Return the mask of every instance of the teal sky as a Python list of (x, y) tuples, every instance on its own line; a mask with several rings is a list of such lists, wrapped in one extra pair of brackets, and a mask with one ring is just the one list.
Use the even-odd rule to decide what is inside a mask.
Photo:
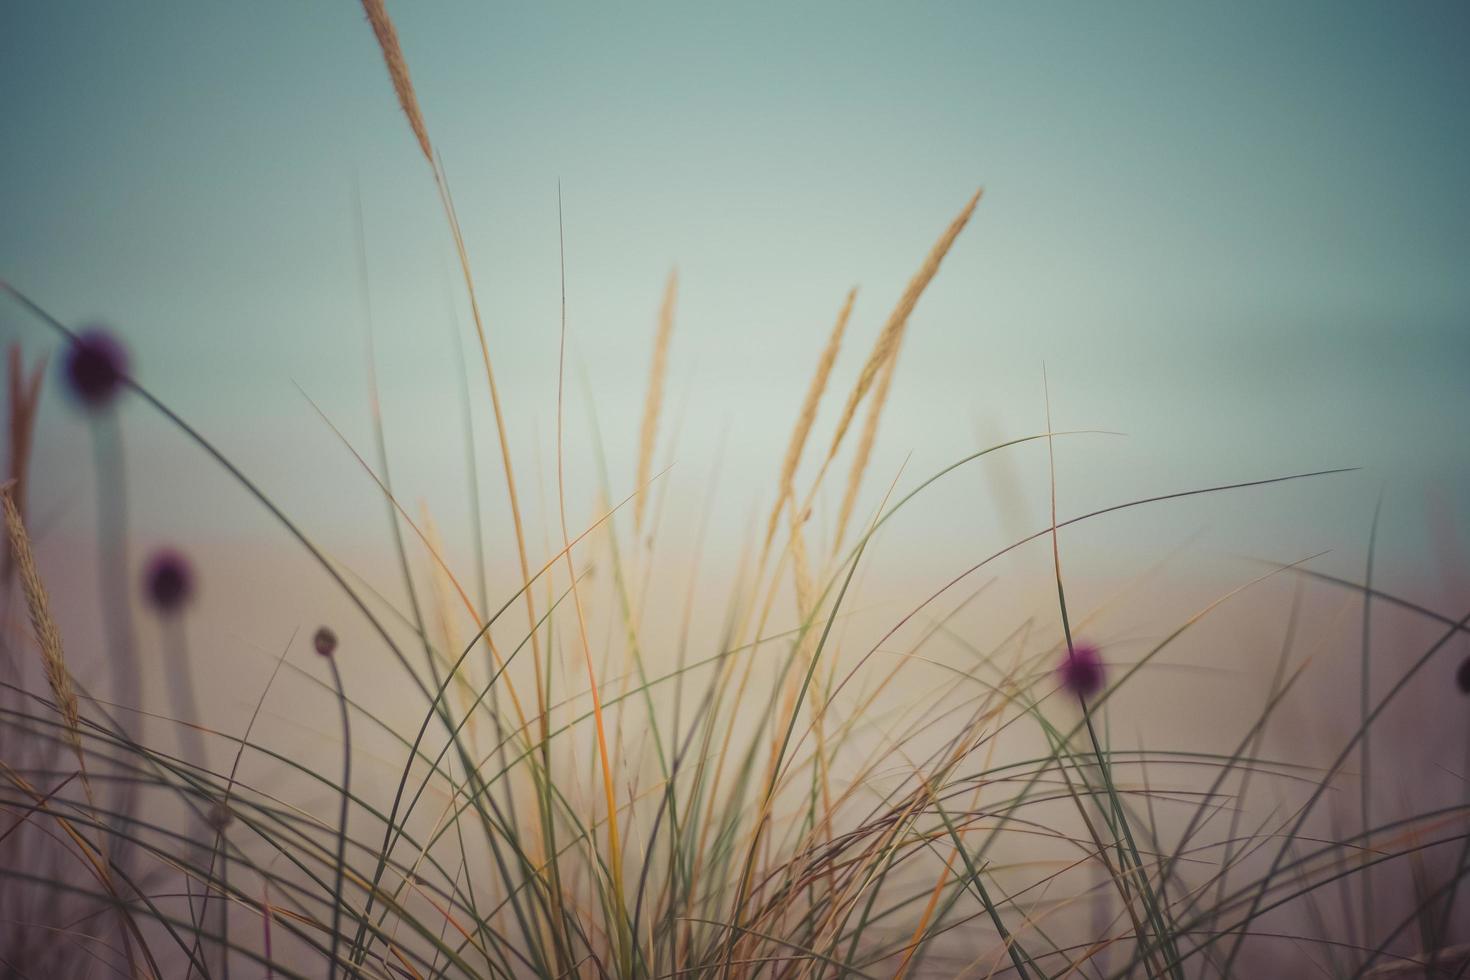
[[(680, 428), (673, 487), (697, 498), (725, 432), (727, 536), (738, 539), (751, 504), (768, 489), (811, 367), (846, 289), (862, 290), (837, 383), (845, 388), (894, 299), (938, 232), (978, 185), (987, 196), (914, 317), (876, 461), (870, 506), (910, 451), (914, 480), (985, 442), (1041, 429), (1044, 361), (1058, 426), (1121, 429), (1128, 438), (1071, 442), (1060, 469), (1064, 513), (1189, 486), (1342, 465), (1366, 469), (1334, 484), (1224, 506), (1253, 532), (1224, 543), (1300, 552), (1360, 546), (1380, 487), (1403, 563), (1428, 554), (1427, 499), (1463, 523), (1470, 518), (1470, 274), (1469, 12), (1459, 4), (1034, 5), (1030, 4), (391, 4), (433, 139), (444, 157), (468, 240), (526, 483), (552, 471), (558, 314), (557, 184), (565, 207), (571, 390), (568, 453), (576, 512), (592, 512), (584, 370), (622, 492), (628, 489), (653, 323), (664, 276), (677, 263), (682, 285), (667, 417)], [(69, 322), (101, 316), (129, 339), (140, 376), (317, 528), (382, 519), (371, 490), (295, 388), (300, 383), (364, 450), (369, 444), (352, 184), (360, 182), (387, 431), (405, 494), (428, 496), (451, 526), (463, 513), (451, 325), (468, 326), (431, 180), (402, 119), (360, 7), (340, 3), (164, 4), (9, 3), (0, 12), (0, 273)], [(176, 535), (253, 527), (248, 503), (201, 494), (206, 464), (135, 406), (125, 414), (141, 525)], [(89, 458), (83, 425), (52, 392), (36, 490), (58, 515), (88, 512)], [(39, 355), (54, 341), (11, 304), (1, 307), (0, 333)], [(989, 485), (976, 475), (939, 500), (964, 512)], [(1020, 454), (1017, 480), (1035, 491), (1041, 457)], [(497, 470), (486, 442), (483, 474), (493, 515)], [(1184, 531), (1221, 516), (1202, 506), (1180, 518)], [(952, 516), (914, 527), (978, 527), (980, 518)]]

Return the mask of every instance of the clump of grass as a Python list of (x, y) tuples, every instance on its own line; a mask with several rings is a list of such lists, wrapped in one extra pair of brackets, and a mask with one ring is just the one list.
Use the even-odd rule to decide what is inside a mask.
[[(1374, 786), (1352, 785), (1362, 827), (1342, 830), (1322, 810), (1356, 775), (1345, 770), (1393, 703), (1440, 670), (1445, 690), (1457, 683), (1449, 656), (1470, 624), (1364, 583), (1332, 579), (1299, 558), (1252, 576), (1147, 642), (1099, 640), (1103, 613), (1069, 604), (1062, 532), (1133, 508), (1326, 477), (1339, 469), (1194, 488), (1058, 515), (1051, 475), (1046, 524), (938, 580), (923, 600), (899, 610), (861, 608), (859, 576), (881, 562), (880, 535), (966, 466), (1045, 441), (1050, 462), (1061, 439), (1048, 414), (1044, 430), (966, 454), (919, 481), (895, 478), (872, 518), (852, 530), (914, 310), (981, 199), (977, 192), (941, 232), (891, 311), (851, 384), (804, 497), (796, 492), (807, 448), (832, 385), (857, 290), (849, 292), (820, 352), (721, 621), (694, 623), (691, 582), (683, 630), (673, 649), (644, 623), (661, 508), (651, 505), (677, 280), (665, 285), (632, 482), (620, 490), (604, 475), (597, 518), (577, 527), (569, 517), (564, 432), (565, 317), (557, 379), (556, 542), (531, 564), (487, 336), (442, 165), (432, 148), (395, 28), (380, 0), (363, 3), (414, 139), (430, 165), (463, 270), (499, 436), (520, 569), (515, 589), (472, 601), (441, 545), (426, 502), (418, 524), (394, 496), (374, 390), (377, 471), (347, 446), (385, 499), (407, 604), (332, 559), (215, 445), (121, 367), (110, 377), (109, 400), (131, 391), (239, 481), (350, 601), (381, 651), (351, 646), (353, 675), (394, 677), (399, 708), (417, 711), (417, 728), (404, 732), (343, 683), (336, 634), (322, 628), (310, 640), (331, 679), (296, 662), (307, 651), (293, 641), (275, 665), (332, 710), (301, 720), (330, 750), (256, 731), (275, 672), (238, 735), (217, 719), (173, 718), (235, 757), (228, 774), (201, 747), (183, 758), (119, 722), (116, 692), (78, 694), (10, 483), (3, 515), (50, 698), (17, 676), (0, 680), (0, 867), (7, 920), (55, 938), (38, 954), (23, 939), (3, 951), (7, 969), (52, 976), (95, 962), (132, 976), (781, 978), (1276, 976), (1321, 959), (1331, 974), (1358, 977), (1409, 969), (1452, 977), (1470, 961), (1456, 896), (1470, 862), (1464, 794), (1428, 803), (1364, 804)], [(1272, 583), (1298, 578), (1274, 671), (1258, 710), (1242, 715), (1224, 750), (1131, 744), (1131, 710), (1141, 680), (1205, 625)], [(1269, 730), (1317, 651), (1301, 652), (1301, 595), (1313, 583), (1430, 625), (1395, 680), (1376, 694), (1365, 682), (1354, 727), (1326, 767), (1273, 753)], [(1009, 600), (974, 617), (1002, 561), (1044, 538), (1051, 547), (1053, 590), (1039, 609)], [(829, 550), (808, 541), (808, 518), (857, 418), (868, 404), (840, 501)], [(11, 432), (29, 432), (37, 395), (11, 367)], [(155, 565), (155, 607), (175, 617), (185, 592)], [(77, 337), (13, 286), (3, 288), (68, 344)], [(117, 912), (118, 942), (76, 923)], [(428, 574), (437, 628), (420, 608), (414, 576)], [(79, 774), (121, 792), (71, 798)], [(517, 696), (514, 677), (534, 676), (535, 702)], [(1408, 868), (1409, 888), (1389, 889), (1387, 873)], [(1373, 731), (1374, 758), (1387, 758), (1388, 734)]]

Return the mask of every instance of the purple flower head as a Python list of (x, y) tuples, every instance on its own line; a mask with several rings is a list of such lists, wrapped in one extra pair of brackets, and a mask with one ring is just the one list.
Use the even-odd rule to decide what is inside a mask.
[(1457, 685), (1462, 693), (1470, 694), (1470, 656), (1468, 656), (1460, 665), (1457, 671), (1456, 676)]
[(160, 614), (169, 615), (178, 612), (193, 596), (195, 590), (194, 575), (191, 566), (182, 553), (171, 548), (162, 548), (155, 552), (150, 559), (145, 570), (145, 592), (148, 600)]
[(334, 631), (328, 627), (322, 626), (317, 631), (314, 638), (314, 646), (317, 653), (327, 658), (333, 654), (337, 646), (337, 637)]
[(1075, 643), (1062, 662), (1057, 671), (1063, 687), (1080, 697), (1087, 697), (1096, 693), (1102, 688), (1104, 680), (1104, 670), (1098, 647), (1088, 643)]
[(110, 405), (122, 387), (124, 376), (128, 373), (129, 360), (126, 348), (111, 332), (101, 327), (94, 326), (82, 330), (68, 349), (63, 360), (64, 379), (66, 386), (81, 405), (90, 410), (101, 410)]

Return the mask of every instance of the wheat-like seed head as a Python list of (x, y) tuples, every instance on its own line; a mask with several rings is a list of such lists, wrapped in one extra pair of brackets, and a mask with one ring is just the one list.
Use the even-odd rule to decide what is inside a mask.
[(791, 549), (798, 622), (804, 627), (797, 644), (795, 662), (801, 667), (789, 675), (788, 698), (793, 704), (797, 694), (798, 676), (806, 667), (815, 653), (819, 634), (814, 618), (819, 594), (812, 572), (805, 542), (804, 516), (797, 513), (794, 497), (788, 494), (786, 498), (791, 536)]
[(895, 370), (899, 348), (895, 346), (883, 366), (868, 410), (860, 440), (855, 452), (833, 539), (832, 549), (834, 553), (840, 548), (855, 505), (856, 499), (875, 441), (879, 421), (886, 402)]
[[(13, 343), (8, 351), (9, 385), (9, 418), (10, 450), (9, 473), (14, 482), (14, 495), (18, 512), (23, 516), (25, 509), (25, 492), (32, 440), (40, 390), (45, 364), (44, 358), (34, 367), (28, 376), (24, 373), (19, 343)], [(8, 584), (13, 570), (13, 559), (7, 547), (0, 565), (0, 583)]]
[(778, 494), (769, 519), (765, 545), (768, 549), (774, 536), (784, 501), (794, 495), (793, 481), (822, 396), (835, 363), (854, 303), (857, 290), (855, 286), (847, 295), (810, 382), (798, 419), (790, 438), (778, 481)]
[[(439, 561), (430, 562), (430, 579), (434, 601), (434, 612), (438, 623), (442, 647), (441, 657), (447, 669), (453, 666), (452, 659), (463, 646), (455, 612), (455, 587), (453, 578)], [(477, 716), (471, 709), (474, 698), (474, 690), (461, 664), (461, 669), (455, 672), (452, 678), (453, 686), (460, 694), (460, 709), (473, 739), (477, 725)], [(426, 500), (420, 499), (419, 504), (425, 544), (434, 555), (445, 555), (442, 540)]]
[(660, 311), (640, 434), (638, 465), (635, 485), (639, 491), (634, 503), (635, 528), (641, 531), (648, 495), (645, 489), (651, 477), (654, 452), (657, 438), (658, 421), (661, 408), (669, 347), (673, 326), (678, 283), (677, 269), (673, 269), (668, 278)]
[(383, 0), (362, 0), (362, 5), (381, 49), (399, 102), (424, 155), (432, 168), (435, 162), (426, 126), (421, 113), (395, 27), (388, 14)]
[(65, 725), (66, 737), (81, 763), (83, 755), (79, 732), (80, 723), (78, 699), (65, 660), (59, 629), (50, 611), (48, 600), (21, 516), (13, 496), (14, 479), (0, 485), (0, 499), (12, 556), (19, 573), (32, 626), (41, 651), (46, 677)]
[(943, 259), (970, 218), (983, 193), (982, 189), (977, 191), (933, 246), (924, 263), (910, 281), (879, 335), (845, 406), (828, 452), (828, 460), (834, 457), (860, 403), (871, 387), (879, 371), (899, 346), (908, 318), (922, 293), (936, 273)]

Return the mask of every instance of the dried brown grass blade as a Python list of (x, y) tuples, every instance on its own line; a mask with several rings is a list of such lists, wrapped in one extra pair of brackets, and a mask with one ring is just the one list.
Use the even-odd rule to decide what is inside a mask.
[[(128, 975), (134, 978), (160, 977), (155, 962), (148, 950), (147, 940), (141, 932), (127, 903), (122, 901), (112, 876), (104, 840), (95, 843), (87, 839), (67, 817), (53, 809), (48, 795), (42, 793), (23, 776), (7, 764), (0, 760), (0, 775), (32, 799), (34, 810), (52, 817), (72, 841), (83, 864), (113, 901), (123, 930), (124, 951), (129, 964)], [(91, 809), (96, 811), (86, 773), (82, 769), (81, 776)], [(138, 962), (133, 947), (135, 941), (148, 960), (148, 970), (144, 972), (144, 964)]]
[(394, 24), (388, 14), (383, 0), (362, 0), (362, 5), (382, 52), (390, 77), (401, 107), (424, 155), (432, 167), (434, 163), (434, 155)]
[[(635, 485), (641, 487), (647, 485), (651, 474), (667, 367), (668, 353), (673, 327), (678, 285), (677, 268), (669, 273), (661, 306), (640, 433), (638, 464)], [(641, 532), (648, 494), (640, 493), (634, 503), (634, 521), (636, 530)]]

